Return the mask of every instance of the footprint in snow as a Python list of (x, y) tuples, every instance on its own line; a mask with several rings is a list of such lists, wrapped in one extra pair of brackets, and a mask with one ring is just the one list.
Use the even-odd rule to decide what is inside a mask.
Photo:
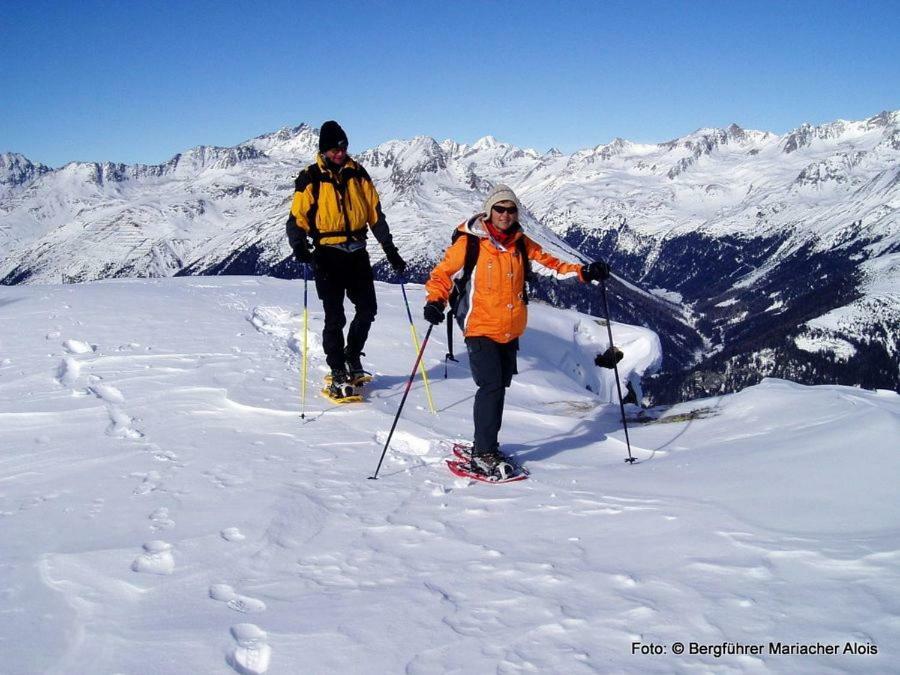
[(172, 553), (172, 545), (159, 539), (143, 544), (144, 553), (137, 557), (131, 565), (131, 569), (136, 572), (163, 575), (170, 575), (174, 570), (174, 559)]
[[(391, 455), (394, 460), (404, 464), (408, 458), (418, 458), (422, 461), (429, 461), (428, 456), (431, 450), (432, 443), (427, 440), (406, 432), (397, 432), (392, 438), (390, 447)], [(387, 432), (383, 431), (378, 431), (375, 436), (376, 443), (383, 445), (387, 438)], [(431, 458), (435, 461), (439, 461), (439, 458)]]
[(84, 354), (96, 351), (96, 346), (79, 340), (67, 339), (62, 346), (69, 354)]
[(244, 485), (247, 481), (243, 478), (231, 473), (221, 467), (216, 467), (211, 471), (206, 471), (201, 474), (212, 482), (217, 488), (229, 488)]
[(231, 542), (235, 542), (242, 541), (246, 539), (245, 535), (243, 535), (237, 527), (232, 527), (224, 529), (220, 532), (220, 536), (227, 541)]
[(161, 462), (174, 462), (178, 461), (179, 457), (176, 453), (170, 450), (164, 450), (157, 447), (159, 446), (153, 446), (152, 450), (154, 459)]
[(114, 437), (132, 439), (139, 439), (143, 437), (143, 433), (137, 430), (132, 427), (133, 419), (117, 406), (113, 405), (108, 405), (108, 412), (110, 423), (106, 430), (106, 435)]
[(109, 385), (99, 383), (99, 377), (88, 387), (90, 392), (102, 400), (110, 404), (121, 404), (125, 402), (125, 398), (117, 388)]
[(636, 579), (630, 575), (622, 573), (624, 574), (614, 574), (610, 577), (613, 581), (622, 587), (629, 588), (635, 587), (638, 583)]
[(167, 507), (160, 507), (153, 511), (148, 517), (152, 521), (151, 530), (170, 529), (175, 526), (175, 522), (169, 518), (169, 511)]
[(290, 336), (292, 327), (291, 324), (299, 322), (300, 317), (289, 310), (279, 307), (258, 306), (253, 309), (248, 321), (253, 325), (255, 329), (261, 333), (287, 339)]
[[(91, 376), (89, 385), (84, 393), (94, 395), (105, 403), (110, 422), (106, 430), (107, 435), (115, 437), (134, 439), (142, 438), (143, 434), (132, 427), (133, 419), (122, 410), (120, 406), (125, 403), (125, 396), (115, 387), (102, 383), (102, 379), (97, 376)], [(60, 365), (57, 378), (63, 385), (72, 386), (80, 373), (80, 365), (73, 359), (67, 358)]]
[(89, 517), (92, 518), (96, 517), (104, 508), (105, 500), (102, 498), (95, 498), (89, 511)]
[(271, 658), (271, 649), (267, 642), (267, 634), (254, 624), (244, 623), (232, 626), (231, 633), (237, 644), (227, 658), (228, 664), (235, 670), (243, 675), (261, 675), (267, 671)]
[(130, 477), (142, 478), (142, 482), (133, 490), (133, 494), (138, 495), (143, 495), (148, 494), (158, 489), (160, 486), (159, 482), (160, 478), (160, 474), (154, 470), (146, 473), (135, 472), (130, 474)]
[(61, 361), (57, 369), (57, 374), (56, 378), (63, 386), (72, 387), (79, 377), (81, 372), (81, 366), (74, 358), (68, 357)]
[(244, 613), (251, 613), (264, 611), (267, 607), (263, 601), (236, 593), (232, 587), (226, 584), (215, 584), (209, 587), (209, 597), (217, 601), (226, 603), (229, 608), (236, 611)]

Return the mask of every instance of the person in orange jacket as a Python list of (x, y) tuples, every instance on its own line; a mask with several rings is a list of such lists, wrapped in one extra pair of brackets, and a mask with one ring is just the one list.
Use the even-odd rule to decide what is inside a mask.
[[(461, 234), (478, 236), (478, 257), (465, 288), (460, 290), (454, 313), (464, 334), (472, 375), (477, 387), (473, 408), (474, 433), (471, 469), (489, 476), (496, 476), (507, 459), (499, 450), (498, 435), (501, 425), (506, 390), (517, 372), (516, 355), (520, 335), (524, 332), (527, 321), (525, 285), (526, 265), (535, 264), (560, 279), (575, 278), (586, 283), (608, 279), (610, 273), (608, 265), (600, 260), (586, 265), (563, 262), (543, 250), (541, 246), (527, 236), (518, 221), (520, 204), (512, 189), (501, 183), (493, 189), (484, 203), (484, 212), (475, 215), (457, 228)], [(465, 266), (468, 236), (458, 236), (447, 250), (443, 259), (434, 269), (425, 285), (428, 299), (423, 311), (425, 319), (435, 326), (444, 320), (444, 308), (453, 290), (454, 278)], [(523, 260), (523, 251), (530, 262)]]

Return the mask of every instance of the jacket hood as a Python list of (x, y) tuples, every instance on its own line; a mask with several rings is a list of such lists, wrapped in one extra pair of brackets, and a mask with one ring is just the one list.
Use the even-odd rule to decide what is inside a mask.
[[(477, 213), (459, 226), (458, 229), (465, 233), (474, 235), (484, 239), (490, 236), (484, 223), (486, 217), (486, 213)], [(512, 227), (515, 236), (513, 241), (517, 240), (520, 236), (524, 236), (524, 231), (519, 223), (515, 223)]]

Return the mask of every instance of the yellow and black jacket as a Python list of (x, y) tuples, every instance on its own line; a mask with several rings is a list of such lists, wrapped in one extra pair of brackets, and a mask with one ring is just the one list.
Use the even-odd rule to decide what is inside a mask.
[(300, 239), (311, 238), (316, 246), (347, 244), (364, 241), (369, 227), (383, 248), (394, 246), (381, 206), (377, 191), (370, 177), (364, 168), (349, 157), (341, 168), (330, 169), (320, 153), (315, 162), (302, 171), (295, 180), (295, 190), (286, 229), (292, 248)]

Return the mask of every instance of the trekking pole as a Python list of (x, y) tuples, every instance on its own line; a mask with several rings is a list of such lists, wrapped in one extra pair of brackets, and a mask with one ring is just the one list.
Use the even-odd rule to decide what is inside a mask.
[(444, 360), (444, 379), (447, 379), (448, 375), (448, 362), (451, 361), (458, 363), (458, 362), (453, 353), (453, 323), (455, 319), (455, 314), (452, 310), (448, 312), (446, 319), (447, 325), (447, 344), (448, 350), (445, 355)]
[[(404, 278), (401, 274), (401, 287), (410, 325), (413, 342), (416, 352), (419, 352), (419, 343), (410, 308), (405, 288)], [(432, 414), (436, 414), (430, 389), (429, 382), (423, 359), (420, 364), (420, 369), (424, 384), (430, 411)]]
[(391, 439), (398, 422), (401, 413), (415, 376), (416, 371), (423, 356), (424, 352), (426, 346), (434, 325), (429, 325), (422, 344), (413, 367), (397, 412), (390, 430), (383, 450), (375, 472), (372, 476), (368, 477), (371, 480), (376, 480)]
[(301, 419), (305, 419), (305, 408), (307, 377), (308, 355), (308, 264), (303, 263), (304, 277), (304, 302), (303, 321), (304, 325), (303, 344), (301, 395)]
[[(613, 368), (620, 406), (621, 415), (626, 441), (628, 456), (624, 461), (628, 463), (632, 464), (636, 461), (631, 452), (630, 443), (620, 382), (617, 364), (617, 360), (614, 359)], [(607, 325), (610, 348), (614, 349), (613, 338), (611, 328), (611, 323), (606, 290), (605, 281), (601, 279), (600, 284), (604, 311)]]

